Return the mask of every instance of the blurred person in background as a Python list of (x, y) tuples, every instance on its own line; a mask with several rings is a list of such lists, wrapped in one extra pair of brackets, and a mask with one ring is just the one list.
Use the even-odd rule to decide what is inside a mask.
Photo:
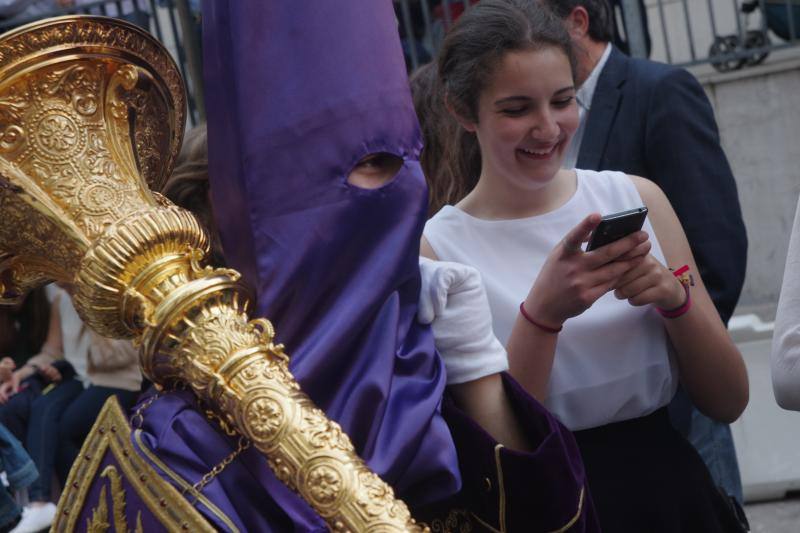
[(13, 436), (8, 429), (0, 424), (0, 470), (5, 476), (7, 487), (0, 486), (0, 533), (6, 533), (13, 530), (19, 523), (23, 510), (13, 497), (10, 491), (18, 491), (31, 485), (38, 477), (38, 472), (31, 458), (18, 439)]
[(800, 411), (800, 202), (799, 200), (791, 234), (785, 268), (775, 322), (771, 356), (771, 366), (773, 389), (777, 403), (783, 408), (789, 410)]
[[(129, 341), (106, 340), (91, 332), (80, 319), (72, 303), (69, 286), (57, 287), (52, 285), (47, 288), (51, 306), (47, 337), (39, 353), (15, 370), (0, 387), (0, 421), (24, 443), (40, 475), (28, 488), (30, 504), (24, 508), (20, 522), (14, 529), (13, 533), (31, 533), (47, 527), (52, 523), (56, 510), (52, 493), (52, 483), (58, 460), (58, 471), (64, 478), (71, 464), (66, 462), (88, 432), (105, 399), (115, 393), (126, 408), (135, 401), (141, 382), (136, 355)], [(67, 439), (62, 445), (60, 437)]]
[[(0, 382), (8, 381), (16, 367), (24, 365), (29, 358), (39, 352), (45, 340), (49, 321), (49, 304), (43, 287), (30, 292), (21, 303), (15, 306), (0, 306)], [(6, 427), (0, 424), (0, 471), (4, 471), (9, 490), (0, 489), (0, 532), (7, 532), (17, 525), (23, 509), (16, 503), (9, 492), (23, 489), (31, 485), (38, 478), (38, 472), (32, 460), (18, 438), (13, 435)]]
[(49, 16), (53, 12), (58, 10), (60, 0), (0, 0), (0, 22), (3, 28), (2, 31), (6, 31), (18, 25), (24, 24), (45, 16)]
[(112, 396), (116, 396), (125, 412), (134, 405), (142, 386), (142, 377), (139, 365), (138, 352), (129, 340), (109, 340), (88, 329), (89, 341), (87, 368), (88, 386), (75, 397), (66, 408), (58, 421), (57, 431), (59, 446), (56, 458), (56, 468), (59, 480), (63, 485), (84, 441), (107, 399)]
[(49, 323), (50, 305), (43, 287), (30, 292), (21, 303), (15, 306), (0, 306), (0, 362), (0, 382), (7, 380), (14, 369), (22, 365), (31, 357), (39, 352), (46, 338)]

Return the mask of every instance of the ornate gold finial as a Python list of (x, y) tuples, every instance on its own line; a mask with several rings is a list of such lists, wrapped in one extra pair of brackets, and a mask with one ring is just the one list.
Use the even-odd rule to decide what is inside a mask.
[(139, 339), (143, 373), (161, 386), (183, 382), (265, 455), (278, 478), (295, 490), (325, 519), (333, 531), (420, 531), (402, 500), (357, 457), (349, 438), (310, 401), (291, 375), (283, 348), (273, 344), (273, 328), (265, 319), (249, 321), (246, 314), (250, 299), (235, 270), (203, 268), (202, 261), (208, 251), (208, 237), (191, 214), (150, 193), (148, 186), (158, 188), (169, 174), (182, 137), (185, 103), (182, 81), (171, 57), (156, 40), (133, 25), (112, 18), (68, 16), (34, 23), (0, 37), (0, 263), (0, 299), (13, 302), (31, 288), (53, 280), (75, 284), (75, 307), (86, 323), (105, 336)]

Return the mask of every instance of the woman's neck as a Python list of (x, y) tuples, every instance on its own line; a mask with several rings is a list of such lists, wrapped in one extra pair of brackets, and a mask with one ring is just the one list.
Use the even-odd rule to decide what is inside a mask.
[(555, 210), (564, 205), (575, 193), (577, 186), (577, 177), (574, 170), (561, 169), (550, 182), (536, 189), (521, 189), (510, 185), (504, 180), (494, 180), (482, 174), (475, 188), (456, 205), (463, 211), (474, 217), (487, 220), (520, 219), (544, 214)]

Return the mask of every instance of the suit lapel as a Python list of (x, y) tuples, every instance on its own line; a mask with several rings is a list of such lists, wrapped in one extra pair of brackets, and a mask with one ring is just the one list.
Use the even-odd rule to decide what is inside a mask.
[(612, 50), (606, 63), (600, 74), (593, 97), (586, 126), (577, 160), (576, 167), (581, 169), (598, 170), (607, 145), (609, 133), (622, 97), (621, 85), (626, 81), (628, 57), (612, 46)]

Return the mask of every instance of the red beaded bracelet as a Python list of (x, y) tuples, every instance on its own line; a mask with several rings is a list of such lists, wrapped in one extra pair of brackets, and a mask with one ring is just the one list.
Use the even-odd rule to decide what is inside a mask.
[(553, 328), (540, 323), (533, 319), (527, 312), (524, 307), (524, 302), (521, 302), (519, 307), (520, 313), (529, 323), (546, 332), (553, 334), (557, 334), (563, 329), (563, 325), (557, 328)]
[(685, 291), (686, 299), (682, 305), (676, 308), (668, 310), (656, 307), (657, 312), (664, 318), (672, 319), (680, 317), (690, 310), (692, 303), (690, 291), (690, 286), (694, 285), (693, 279), (689, 271), (689, 265), (685, 265), (673, 271), (673, 275), (676, 277), (683, 287)]

